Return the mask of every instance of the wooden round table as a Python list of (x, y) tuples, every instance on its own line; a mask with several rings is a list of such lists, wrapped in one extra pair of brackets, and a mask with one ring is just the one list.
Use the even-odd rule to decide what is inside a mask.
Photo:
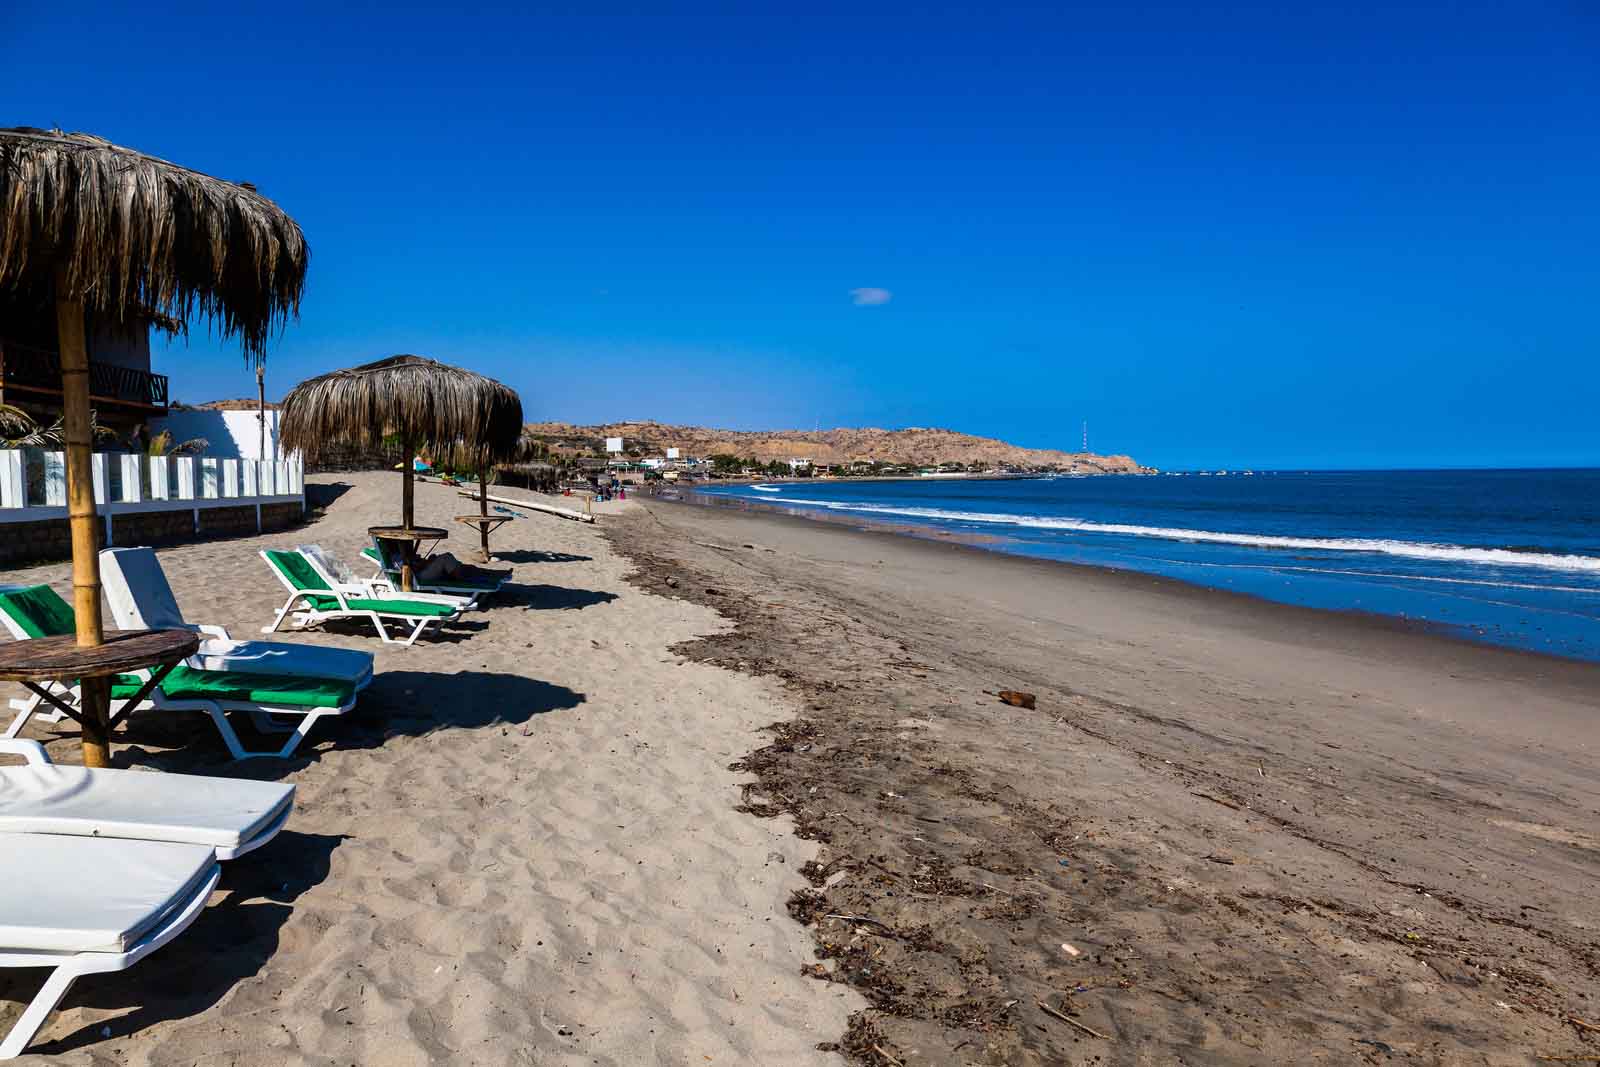
[(493, 562), (489, 549), (489, 535), (501, 525), (512, 520), (515, 516), (505, 515), (489, 515), (477, 513), (473, 514), (455, 516), (454, 521), (461, 524), (475, 527), (480, 534), (481, 545), (480, 550), (483, 563)]
[(443, 528), (425, 527), (377, 526), (368, 529), (369, 535), (377, 540), (401, 542), (404, 546), (404, 561), (401, 568), (401, 589), (409, 592), (412, 588), (412, 560), (425, 556), (420, 547), (423, 542), (439, 542), (448, 538), (449, 531)]
[[(149, 669), (153, 673), (132, 698), (121, 703), (125, 712), (134, 708), (180, 663), (199, 649), (200, 637), (195, 631), (177, 628), (157, 630), (107, 630), (100, 646), (80, 647), (74, 634), (16, 641), (0, 645), (0, 681), (17, 681), (43, 700), (84, 727), (84, 710), (67, 702), (48, 688), (53, 681), (70, 687), (82, 679), (107, 679), (130, 671)], [(93, 734), (106, 741), (117, 716), (105, 707), (105, 721), (86, 724), (85, 741)]]

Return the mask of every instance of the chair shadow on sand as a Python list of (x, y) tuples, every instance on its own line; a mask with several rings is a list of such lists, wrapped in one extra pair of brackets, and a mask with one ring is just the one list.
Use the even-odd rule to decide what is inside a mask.
[[(116, 767), (145, 766), (173, 773), (207, 774), (267, 781), (281, 779), (320, 759), (325, 752), (371, 750), (396, 737), (421, 737), (443, 731), (522, 726), (538, 715), (576, 708), (587, 700), (584, 693), (523, 675), (475, 670), (450, 673), (409, 670), (381, 670), (350, 713), (321, 720), (291, 757), (233, 761), (205, 713), (168, 711), (135, 713), (115, 733), (116, 740), (129, 746), (114, 753)], [(259, 735), (246, 715), (230, 717), (245, 747), (276, 747), (282, 740)], [(62, 723), (65, 733), (77, 738), (76, 725)]]
[(545, 584), (524, 584), (507, 582), (500, 590), (491, 606), (521, 607), (530, 610), (577, 610), (609, 603), (618, 599), (618, 595), (610, 592)]
[[(215, 1005), (242, 982), (258, 974), (278, 950), (280, 933), (300, 895), (329, 877), (332, 853), (345, 840), (339, 835), (302, 834), (286, 828), (270, 843), (249, 856), (225, 863), (219, 889), (228, 896), (204, 909), (187, 931), (130, 972), (88, 975), (76, 981), (62, 1003), (61, 1009), (86, 1006), (101, 1010), (128, 1012), (111, 1021), (89, 1024), (59, 1039), (31, 1045), (28, 1052), (35, 1055), (59, 1055), (106, 1041), (102, 1028), (109, 1027), (114, 1037), (140, 1032), (160, 1022), (196, 1016)], [(31, 997), (46, 975), (42, 969), (0, 971), (0, 999), (19, 1001)]]
[(496, 563), (503, 562), (516, 564), (525, 563), (562, 563), (591, 562), (593, 557), (579, 554), (533, 549), (497, 550), (492, 552)]

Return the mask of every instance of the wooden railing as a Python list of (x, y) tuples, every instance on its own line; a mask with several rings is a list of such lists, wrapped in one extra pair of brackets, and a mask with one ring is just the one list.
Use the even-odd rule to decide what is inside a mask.
[[(164, 413), (169, 405), (169, 382), (167, 376), (137, 369), (90, 360), (90, 385), (91, 401), (133, 405)], [(62, 392), (60, 358), (57, 351), (29, 346), (0, 337), (0, 388), (18, 388), (37, 393), (58, 395)]]

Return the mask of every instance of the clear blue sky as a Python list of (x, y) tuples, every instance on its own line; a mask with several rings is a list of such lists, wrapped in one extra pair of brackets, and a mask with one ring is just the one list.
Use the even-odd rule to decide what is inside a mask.
[[(1093, 446), (1165, 466), (1600, 465), (1600, 7), (1586, 0), (1373, 5), (1328, 4), (793, 5), (787, 14), (750, 14), (762, 5), (620, 9), (617, 15), (390, 5), (0, 5), (0, 122), (87, 130), (220, 176), (253, 181), (301, 222), (314, 252), (302, 318), (275, 344), (267, 364), (270, 396), (308, 375), (406, 350), (474, 367), (518, 388), (530, 419), (654, 418), (742, 428), (936, 424), (1040, 446), (1075, 446), (1087, 418)], [(253, 392), (241, 357), (200, 331), (156, 360), (189, 402)]]

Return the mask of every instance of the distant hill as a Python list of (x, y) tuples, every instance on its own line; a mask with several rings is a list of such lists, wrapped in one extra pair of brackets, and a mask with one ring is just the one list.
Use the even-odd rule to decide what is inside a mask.
[(862, 461), (921, 467), (952, 463), (1034, 468), (1039, 467), (1106, 472), (1137, 472), (1144, 469), (1129, 456), (1025, 448), (997, 440), (936, 428), (879, 429), (875, 428), (841, 428), (828, 430), (737, 431), (640, 421), (583, 426), (554, 422), (528, 424), (528, 431), (545, 439), (556, 453), (578, 454), (599, 450), (605, 437), (624, 437), (628, 450), (656, 456), (669, 447), (681, 448), (685, 456), (703, 457), (726, 454), (767, 462), (800, 458), (831, 465)]
[[(172, 403), (172, 408), (180, 410), (258, 411), (258, 400), (254, 398), (241, 398), (219, 400), (196, 404)], [(277, 402), (267, 401), (264, 406), (268, 410), (276, 410), (279, 406)]]

